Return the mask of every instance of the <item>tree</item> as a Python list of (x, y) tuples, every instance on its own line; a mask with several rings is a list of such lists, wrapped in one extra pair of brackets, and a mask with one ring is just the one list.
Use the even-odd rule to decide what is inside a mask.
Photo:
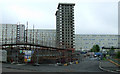
[(109, 53), (112, 57), (114, 53), (114, 48), (113, 45), (110, 49)]
[(100, 50), (100, 49), (99, 45), (96, 45), (96, 52), (99, 52)]
[(92, 50), (91, 48), (91, 52), (99, 52), (100, 50), (100, 49), (99, 45), (93, 45)]
[(93, 49), (91, 47), (90, 51), (93, 52)]
[(111, 50), (114, 50), (114, 47), (112, 45)]

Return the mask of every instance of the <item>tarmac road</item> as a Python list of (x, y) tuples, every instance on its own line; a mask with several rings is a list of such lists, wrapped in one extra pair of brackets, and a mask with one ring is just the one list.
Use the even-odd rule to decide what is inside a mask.
[(90, 58), (85, 58), (81, 61), (80, 62), (79, 64), (74, 64), (66, 66), (62, 66), (48, 65), (33, 66), (31, 65), (23, 65), (9, 64), (3, 64), (2, 67), (3, 67), (2, 71), (4, 72), (8, 71), (6, 72), (33, 72), (31, 71), (36, 72), (104, 72), (100, 70), (99, 67), (99, 61), (95, 60), (91, 60)]

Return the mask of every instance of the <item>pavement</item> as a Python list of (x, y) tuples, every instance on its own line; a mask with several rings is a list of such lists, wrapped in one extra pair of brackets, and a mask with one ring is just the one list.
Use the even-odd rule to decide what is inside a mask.
[(111, 61), (105, 60), (101, 60), (99, 66), (100, 69), (104, 71), (115, 73), (120, 73), (120, 68), (113, 63), (109, 62)]

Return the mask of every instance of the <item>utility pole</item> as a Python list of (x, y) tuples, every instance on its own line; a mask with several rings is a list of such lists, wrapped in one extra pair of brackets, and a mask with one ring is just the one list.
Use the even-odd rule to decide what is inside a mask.
[(11, 41), (11, 45), (13, 42), (13, 26), (12, 28), (12, 32)]
[(26, 33), (26, 44), (27, 42), (27, 38), (28, 26), (28, 22), (27, 20), (27, 24)]
[(5, 44), (7, 44), (7, 23), (6, 25), (6, 35), (5, 40)]
[(33, 25), (33, 45), (34, 43), (34, 23)]
[[(13, 36), (13, 28), (12, 26), (12, 30), (11, 34), (12, 32), (11, 40), (11, 44), (13, 43), (12, 42), (13, 38), (12, 40)], [(12, 57), (14, 56), (13, 53), (12, 46), (13, 45), (11, 45), (12, 55), (11, 53)]]
[(42, 33), (42, 47), (43, 45), (43, 31)]
[[(26, 40), (25, 45), (26, 43), (25, 47), (26, 45), (25, 50), (27, 50), (27, 36), (28, 32), (27, 34), (28, 30), (28, 20), (27, 22), (26, 25), (27, 23), (26, 32)], [(25, 62), (26, 64), (26, 61)]]
[(38, 36), (38, 29), (36, 32), (36, 42), (35, 40), (36, 44), (38, 44), (38, 38), (37, 40)]
[[(2, 44), (3, 46), (3, 41), (4, 29), (2, 29)], [(3, 51), (3, 47), (2, 45), (2, 49)], [(3, 28), (3, 27), (2, 26), (2, 28)]]
[[(32, 40), (31, 36), (32, 38), (32, 32), (30, 32), (30, 36), (28, 40), (30, 40), (30, 43), (32, 43), (31, 38)], [(31, 31), (32, 31), (32, 30), (31, 29)]]

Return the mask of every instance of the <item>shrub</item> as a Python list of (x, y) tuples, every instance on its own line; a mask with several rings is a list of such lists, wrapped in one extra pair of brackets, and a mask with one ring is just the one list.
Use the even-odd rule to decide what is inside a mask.
[(116, 57), (119, 58), (120, 58), (120, 51), (118, 51)]

